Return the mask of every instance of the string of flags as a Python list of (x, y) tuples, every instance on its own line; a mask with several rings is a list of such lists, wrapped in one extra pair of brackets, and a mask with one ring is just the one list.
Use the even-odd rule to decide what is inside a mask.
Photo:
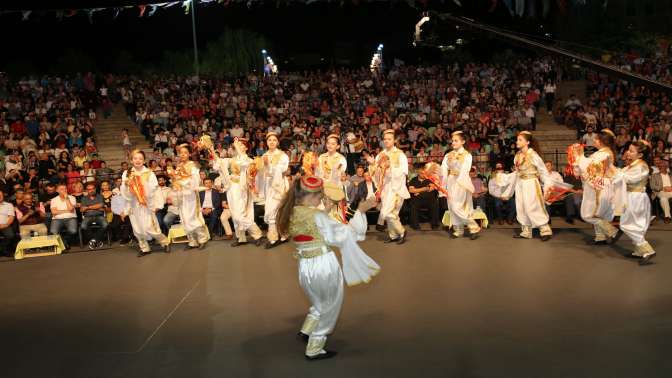
[[(55, 13), (56, 18), (60, 20), (74, 16), (78, 14), (85, 14), (88, 18), (89, 22), (93, 24), (93, 16), (99, 12), (110, 11), (113, 19), (116, 19), (122, 11), (136, 10), (139, 17), (152, 17), (160, 9), (167, 9), (175, 6), (179, 6), (183, 8), (185, 15), (189, 14), (195, 1), (199, 4), (210, 4), (214, 3), (228, 5), (233, 1), (231, 0), (182, 0), (169, 2), (151, 3), (138, 5), (101, 8), (99, 7), (95, 8), (73, 9), (50, 11)], [(36, 12), (32, 10), (0, 10), (0, 15), (19, 13), (23, 21), (28, 21)], [(232, 0), (239, 2), (247, 1), (249, 4), (250, 0)]]
[[(17, 10), (0, 10), (0, 15), (9, 14), (20, 14), (22, 21), (27, 21), (37, 13), (54, 12), (58, 20), (72, 17), (78, 14), (85, 14), (90, 23), (94, 23), (94, 15), (107, 11), (111, 12), (112, 18), (116, 19), (122, 11), (129, 11), (134, 10), (140, 18), (154, 16), (159, 9), (166, 9), (179, 6), (183, 9), (185, 15), (190, 14), (195, 2), (199, 5), (206, 5), (219, 4), (223, 6), (228, 6), (233, 3), (243, 3), (250, 7), (261, 0), (180, 0), (173, 1), (103, 8), (70, 9), (51, 11)], [(535, 10), (536, 0), (490, 0), (487, 6), (488, 12), (493, 12), (497, 7), (499, 3), (503, 4), (512, 15), (522, 16), (526, 14), (533, 17), (540, 12), (546, 18), (551, 7), (551, 2), (556, 2), (559, 10), (564, 14), (569, 6), (581, 6), (586, 5), (586, 0), (540, 0), (541, 10)], [(602, 8), (606, 10), (609, 0), (601, 0)], [(462, 0), (452, 0), (455, 6), (462, 7)], [(411, 7), (416, 7), (416, 0), (406, 0)], [(319, 1), (317, 0), (303, 0), (306, 5)], [(430, 0), (417, 0), (417, 1), (426, 6)], [(282, 0), (276, 0), (276, 6), (280, 6)], [(354, 4), (358, 4), (361, 0), (350, 0)], [(341, 7), (346, 0), (340, 0)], [(284, 0), (288, 4), (291, 0)], [(447, 0), (439, 0), (443, 3)]]

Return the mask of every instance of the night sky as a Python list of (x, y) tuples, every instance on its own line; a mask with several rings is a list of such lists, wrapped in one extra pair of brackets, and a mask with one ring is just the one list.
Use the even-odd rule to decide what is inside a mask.
[[(327, 62), (337, 64), (346, 57), (351, 65), (358, 66), (367, 65), (377, 44), (384, 43), (386, 59), (398, 57), (408, 61), (424, 55), (410, 47), (415, 24), (421, 17), (422, 3), (417, 2), (417, 8), (412, 8), (404, 1), (355, 4), (351, 2), (318, 2), (308, 5), (296, 2), (277, 6), (274, 1), (248, 7), (243, 4), (224, 6), (217, 3), (201, 5), (197, 8), (197, 29), (200, 51), (204, 50), (207, 42), (219, 36), (225, 27), (250, 29), (264, 35), (270, 42), (268, 50), (279, 65), (295, 56), (309, 53), (322, 55)], [(192, 48), (191, 18), (178, 6), (166, 9), (159, 9), (153, 17), (139, 18), (137, 8), (123, 10), (117, 19), (113, 19), (111, 10), (94, 13), (92, 25), (84, 13), (58, 21), (53, 11), (34, 11), (28, 21), (21, 21), (21, 14), (0, 15), (0, 31), (3, 36), (3, 63), (13, 60), (29, 60), (37, 67), (46, 67), (68, 48), (83, 49), (96, 59), (98, 67), (104, 70), (112, 57), (121, 50), (128, 50), (140, 63), (153, 64), (160, 58), (164, 50), (178, 50)], [(489, 0), (462, 0), (463, 7), (458, 7), (450, 0), (427, 3), (430, 9), (466, 16), (511, 29), (527, 29), (533, 31), (539, 25), (546, 24), (549, 31), (552, 27), (551, 21), (511, 20), (501, 3), (493, 14), (486, 11)], [(123, 5), (133, 1), (95, 0), (82, 1), (54, 0), (49, 3), (53, 7), (69, 5), (93, 7), (101, 3)], [(37, 6), (35, 1), (3, 0), (3, 9)], [(490, 49), (486, 43), (480, 46), (476, 40), (471, 48), (473, 53), (487, 53)]]

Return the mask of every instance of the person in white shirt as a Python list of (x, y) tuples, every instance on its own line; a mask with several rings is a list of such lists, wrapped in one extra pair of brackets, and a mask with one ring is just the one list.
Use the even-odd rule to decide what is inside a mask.
[[(132, 227), (129, 219), (127, 215), (127, 200), (122, 196), (119, 188), (115, 188), (113, 191), (113, 195), (110, 202), (110, 205), (113, 217), (110, 227), (113, 240), (119, 240), (121, 246), (128, 245), (132, 238)], [(120, 177), (118, 181), (122, 181)]]
[(69, 242), (78, 234), (76, 210), (75, 211), (76, 202), (75, 198), (67, 193), (67, 188), (66, 184), (59, 184), (57, 187), (58, 196), (53, 198), (50, 203), (52, 218), (50, 226), (50, 234), (59, 235), (63, 228), (66, 232), (64, 240), (63, 240), (66, 246), (66, 250), (69, 249)]
[(593, 127), (588, 126), (586, 130), (588, 132), (582, 136), (581, 141), (586, 147), (589, 147), (594, 148), (595, 146), (595, 140), (596, 140), (598, 136), (597, 134), (593, 132)]
[(168, 231), (174, 224), (178, 223), (179, 213), (179, 209), (177, 206), (177, 194), (174, 190), (170, 189), (167, 193), (165, 203), (168, 205), (166, 213), (163, 217), (163, 223)]
[(13, 246), (16, 238), (16, 234), (13, 225), (15, 218), (15, 210), (12, 204), (4, 201), (4, 193), (0, 191), (0, 235), (3, 237), (0, 240), (0, 254), (3, 254), (7, 256), (13, 256), (14, 251)]
[(157, 176), (158, 187), (155, 192), (153, 199), (154, 205), (153, 203), (154, 210), (156, 214), (159, 225), (163, 232), (168, 232), (163, 222), (163, 219), (165, 215), (164, 209), (166, 205), (166, 200), (171, 188), (166, 186), (166, 180), (164, 176)]
[(547, 111), (548, 111), (548, 114), (552, 114), (555, 99), (556, 85), (550, 80), (548, 80), (544, 87), (544, 91)]
[(669, 224), (672, 220), (670, 210), (670, 201), (672, 198), (672, 178), (669, 172), (669, 161), (665, 159), (655, 159), (654, 165), (658, 168), (658, 172), (654, 172), (651, 176), (650, 183), (654, 198), (658, 198), (664, 213), (664, 223)]
[(239, 138), (243, 136), (244, 135), (244, 131), (242, 127), (238, 124), (236, 124), (230, 131), (230, 135), (235, 138), (237, 137)]
[(508, 225), (512, 225), (515, 218), (515, 199), (502, 200), (503, 185), (502, 181), (506, 176), (503, 163), (499, 162), (495, 165), (495, 169), (488, 183), (488, 192), (494, 199), (494, 203), (495, 215), (498, 220), (498, 224), (502, 225), (505, 221)]

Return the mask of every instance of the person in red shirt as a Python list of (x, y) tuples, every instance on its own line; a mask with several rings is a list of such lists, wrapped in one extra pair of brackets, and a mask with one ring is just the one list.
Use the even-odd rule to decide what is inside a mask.
[(472, 135), (471, 137), (470, 135), (469, 141), (467, 145), (469, 151), (479, 151), (479, 150), (481, 146), (480, 142), (477, 140), (476, 136)]
[(526, 103), (530, 105), (536, 105), (539, 100), (539, 94), (534, 90), (529, 90), (526, 97)]
[(10, 128), (11, 132), (18, 136), (21, 136), (26, 133), (26, 129), (25, 124), (20, 120), (18, 120), (13, 123), (12, 124)]

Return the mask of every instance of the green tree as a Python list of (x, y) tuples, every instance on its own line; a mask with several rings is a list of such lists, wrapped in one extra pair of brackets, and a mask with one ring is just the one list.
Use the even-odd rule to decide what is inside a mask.
[(208, 44), (204, 53), (201, 65), (201, 72), (205, 74), (216, 76), (221, 76), (245, 74), (263, 68), (263, 61), (261, 53), (261, 49), (268, 49), (269, 45), (267, 40), (263, 36), (245, 29), (233, 29), (225, 28), (223, 34), (216, 40)]
[(56, 61), (51, 70), (56, 73), (71, 73), (95, 71), (96, 67), (95, 60), (90, 55), (83, 51), (76, 49), (67, 49)]

